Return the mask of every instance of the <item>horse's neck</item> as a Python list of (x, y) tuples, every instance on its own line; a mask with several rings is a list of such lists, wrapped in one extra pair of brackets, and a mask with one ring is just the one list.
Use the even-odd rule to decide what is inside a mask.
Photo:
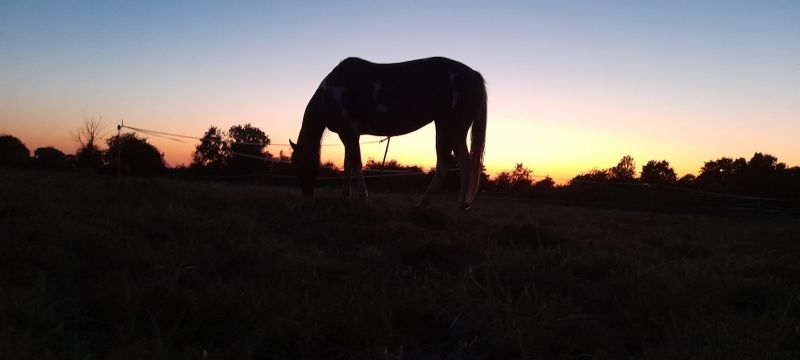
[(304, 121), (300, 133), (298, 137), (298, 145), (308, 149), (314, 149), (318, 153), (320, 148), (322, 135), (325, 128), (324, 124), (313, 122), (308, 121)]

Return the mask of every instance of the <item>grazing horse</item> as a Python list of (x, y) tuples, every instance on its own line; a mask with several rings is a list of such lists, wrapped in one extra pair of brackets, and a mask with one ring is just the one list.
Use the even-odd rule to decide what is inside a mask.
[[(433, 121), (435, 125), (437, 162), (435, 175), (418, 205), (429, 205), (431, 195), (440, 188), (447, 172), (447, 165), (451, 152), (455, 154), (460, 172), (459, 204), (465, 209), (471, 206), (478, 191), (485, 143), (487, 112), (487, 97), (484, 79), (480, 74), (462, 63), (442, 57), (436, 57), (397, 63), (378, 64), (352, 57), (341, 61), (321, 83), (307, 105), (297, 143), (290, 142), (293, 149), (292, 162), (304, 194), (311, 195), (320, 164), (321, 137), (325, 128), (337, 133), (345, 147), (344, 171), (345, 177), (344, 195), (349, 197), (351, 190), (351, 174), (355, 173), (361, 198), (368, 198), (362, 167), (359, 140), (359, 135), (394, 136), (410, 133)], [(471, 126), (471, 151), (468, 151), (466, 139)]]

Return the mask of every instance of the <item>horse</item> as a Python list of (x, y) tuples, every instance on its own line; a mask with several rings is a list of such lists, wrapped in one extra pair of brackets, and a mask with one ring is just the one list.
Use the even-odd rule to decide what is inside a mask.
[[(487, 116), (487, 93), (484, 79), (480, 73), (457, 61), (442, 57), (435, 57), (396, 63), (373, 63), (359, 58), (349, 57), (340, 62), (321, 82), (306, 107), (296, 144), (290, 140), (293, 151), (291, 159), (298, 181), (305, 195), (313, 195), (313, 188), (320, 165), (320, 151), (322, 134), (326, 128), (338, 135), (345, 147), (344, 170), (344, 196), (351, 196), (351, 174), (355, 174), (360, 195), (364, 200), (368, 199), (362, 166), (359, 138), (362, 134), (391, 137), (410, 133), (432, 122), (435, 124), (437, 161), (435, 174), (418, 205), (429, 206), (432, 193), (439, 190), (446, 175), (451, 154), (455, 154), (460, 174), (459, 205), (466, 210), (474, 203), (483, 167)], [(465, 143), (471, 126), (470, 151)]]

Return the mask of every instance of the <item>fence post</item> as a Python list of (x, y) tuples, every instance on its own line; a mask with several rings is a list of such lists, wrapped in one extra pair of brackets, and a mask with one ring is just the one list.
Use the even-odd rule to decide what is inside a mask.
[(121, 119), (121, 124), (117, 125), (118, 134), (117, 139), (117, 148), (118, 154), (117, 152), (118, 161), (117, 165), (118, 169), (117, 173), (118, 177), (121, 177), (121, 136), (120, 138), (121, 133), (121, 129), (124, 125), (124, 119)]

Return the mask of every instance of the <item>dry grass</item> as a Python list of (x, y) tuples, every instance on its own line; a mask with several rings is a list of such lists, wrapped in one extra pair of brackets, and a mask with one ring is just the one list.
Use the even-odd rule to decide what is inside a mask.
[(342, 199), (330, 192), (313, 199), (300, 198), (294, 189), (182, 182), (159, 179), (129, 179), (0, 170), (0, 359), (189, 358), (316, 359), (327, 358), (408, 359), (607, 359), (630, 358), (657, 359), (727, 358), (788, 359), (800, 357), (800, 222), (788, 218), (706, 217), (550, 206), (481, 197), (473, 211), (457, 212), (454, 196), (442, 197), (432, 209), (415, 209), (413, 195), (375, 194), (369, 203)]

